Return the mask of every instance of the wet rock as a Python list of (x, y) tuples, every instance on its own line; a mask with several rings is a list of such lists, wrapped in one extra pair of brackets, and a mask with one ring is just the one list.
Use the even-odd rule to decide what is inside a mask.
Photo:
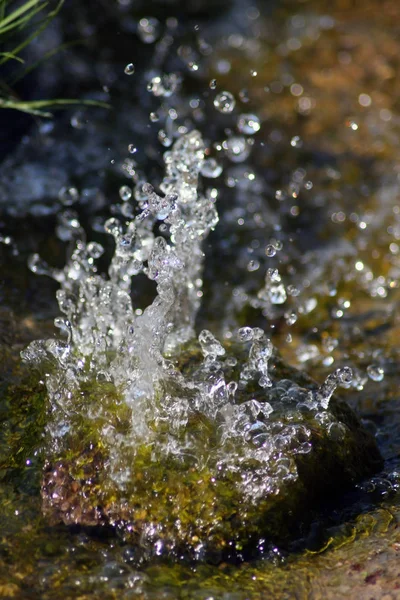
[[(217, 561), (257, 555), (272, 543), (285, 547), (290, 540), (304, 530), (323, 501), (330, 500), (361, 479), (377, 471), (382, 463), (374, 438), (362, 428), (355, 414), (343, 400), (332, 396), (327, 411), (306, 401), (307, 390), (318, 390), (310, 380), (275, 357), (270, 371), (274, 386), (266, 390), (248, 389), (242, 393), (240, 402), (250, 397), (256, 401), (261, 423), (241, 439), (233, 437), (223, 443), (219, 437), (220, 423), (194, 413), (178, 433), (180, 439), (186, 438), (191, 451), (185, 456), (176, 456), (144, 443), (134, 451), (127, 447), (111, 478), (108, 465), (115, 459), (102, 439), (99, 428), (103, 423), (87, 420), (74, 425), (66, 436), (64, 450), (48, 454), (42, 482), (43, 511), (50, 522), (91, 526), (115, 525), (125, 538), (149, 554), (213, 559)], [(91, 404), (108, 396), (108, 425), (122, 431), (129, 429), (128, 415), (121, 410), (117, 395), (109, 385), (107, 389), (94, 389), (84, 397), (88, 413), (93, 414)], [(248, 459), (243, 448), (250, 444), (269, 457), (268, 468), (259, 469), (263, 460)], [(172, 424), (158, 423), (158, 435), (165, 439), (172, 434)], [(131, 479), (120, 486), (116, 472), (122, 477), (129, 463)], [(267, 418), (262, 416), (263, 406), (274, 408)], [(190, 357), (188, 369), (197, 361)]]

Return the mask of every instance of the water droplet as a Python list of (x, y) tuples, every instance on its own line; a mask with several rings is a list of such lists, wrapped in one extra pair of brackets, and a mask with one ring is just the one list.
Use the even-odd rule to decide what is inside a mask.
[(251, 114), (241, 114), (238, 119), (237, 124), (238, 129), (242, 134), (252, 135), (256, 133), (260, 130), (260, 121), (257, 115)]
[(296, 297), (300, 295), (300, 291), (298, 288), (291, 284), (290, 283), (287, 287), (287, 293), (291, 296)]
[(165, 147), (169, 147), (172, 145), (173, 141), (173, 140), (167, 133), (164, 129), (160, 129), (158, 133), (158, 138), (161, 144)]
[(126, 185), (124, 185), (120, 187), (119, 191), (119, 195), (121, 199), (125, 202), (130, 200), (132, 196), (132, 191), (130, 187)]
[(83, 116), (83, 112), (79, 111), (72, 115), (70, 122), (72, 127), (73, 127), (77, 129), (81, 129), (84, 127), (85, 123), (84, 117)]
[(223, 91), (216, 96), (214, 100), (214, 105), (217, 110), (222, 113), (231, 113), (235, 106), (236, 102), (234, 97), (231, 93), (227, 91)]
[(36, 253), (31, 255), (28, 259), (28, 268), (34, 273), (40, 275), (47, 275), (51, 274), (51, 270), (49, 265)]
[(217, 86), (217, 81), (216, 79), (212, 79), (209, 84), (210, 89), (215, 90)]
[(292, 312), (285, 315), (286, 321), (286, 323), (290, 326), (294, 324), (297, 320), (297, 316), (296, 313)]
[(253, 329), (250, 327), (246, 326), (241, 328), (238, 331), (238, 337), (241, 342), (248, 342), (253, 340), (254, 334)]
[(299, 137), (301, 136), (293, 136), (290, 143), (292, 147), (298, 148), (302, 147), (303, 143), (301, 138)]
[(266, 247), (265, 252), (266, 256), (270, 257), (274, 257), (276, 254), (276, 249), (272, 244), (268, 244)]
[(286, 291), (284, 286), (282, 283), (278, 285), (274, 285), (270, 286), (269, 291), (269, 298), (272, 304), (282, 304), (286, 301), (287, 297)]
[(135, 145), (134, 144), (130, 144), (129, 143), (128, 148), (129, 153), (134, 154), (137, 152), (137, 149)]
[(248, 157), (250, 153), (251, 149), (247, 143), (245, 138), (240, 136), (232, 136), (222, 144), (224, 148), (228, 157), (231, 161), (236, 163), (245, 161)]
[(153, 43), (159, 37), (160, 33), (160, 23), (157, 18), (151, 17), (145, 17), (140, 19), (137, 30), (138, 35), (142, 42), (149, 44)]
[(171, 74), (166, 74), (154, 76), (150, 81), (147, 87), (148, 91), (152, 93), (155, 97), (169, 97), (173, 95), (178, 89), (181, 82), (181, 78), (178, 74), (174, 73), (169, 73)]
[(61, 201), (63, 205), (68, 206), (74, 204), (79, 198), (79, 194), (78, 190), (74, 187), (62, 187), (59, 192), (58, 195), (60, 201)]
[(243, 88), (243, 89), (239, 91), (239, 97), (242, 103), (248, 103), (250, 100), (247, 89)]
[(104, 228), (105, 232), (110, 234), (116, 237), (120, 234), (122, 230), (119, 222), (116, 218), (112, 217), (108, 219), (107, 219), (104, 224)]
[(135, 67), (133, 63), (129, 63), (125, 66), (124, 73), (127, 75), (133, 75), (135, 72)]
[(94, 259), (97, 259), (101, 257), (104, 252), (104, 249), (102, 245), (98, 243), (94, 242), (91, 242), (87, 244), (87, 251), (88, 255)]
[(370, 379), (378, 382), (383, 380), (384, 376), (384, 369), (381, 367), (377, 365), (372, 364), (367, 367), (367, 372)]
[(202, 330), (198, 337), (201, 348), (204, 356), (212, 355), (213, 356), (222, 356), (225, 354), (225, 350), (218, 340), (214, 336), (209, 330)]
[(250, 272), (253, 272), (259, 269), (260, 265), (259, 261), (257, 260), (250, 260), (247, 266), (247, 270)]
[(221, 165), (213, 158), (208, 158), (204, 160), (200, 173), (207, 178), (216, 178), (220, 176), (223, 170)]

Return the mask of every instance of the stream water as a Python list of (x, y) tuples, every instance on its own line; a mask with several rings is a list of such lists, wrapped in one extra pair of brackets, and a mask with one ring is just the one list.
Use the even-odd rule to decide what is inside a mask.
[[(89, 7), (70, 6), (34, 46), (34, 55), (79, 34), (88, 36), (86, 48), (69, 48), (33, 74), (38, 92), (63, 90), (111, 102), (112, 110), (84, 108), (59, 115), (51, 122), (26, 122), (24, 136), (12, 137), (13, 120), (3, 127), (11, 141), (0, 166), (1, 260), (0, 598), (178, 598), (238, 600), (264, 598), (399, 598), (400, 434), (398, 383), (399, 220), (399, 110), (400, 10), (395, 2), (308, 1), (275, 3), (233, 2), (227, 6), (199, 4), (185, 11), (179, 3), (143, 7), (122, 1), (95, 17)], [(258, 540), (256, 553), (247, 553), (237, 541), (233, 552), (219, 553), (197, 532), (210, 531), (216, 546), (227, 542), (217, 527), (208, 529), (207, 519), (219, 519), (218, 504), (240, 503), (240, 532), (267, 498), (299, 480), (297, 456), (312, 454), (316, 423), (332, 443), (346, 443), (346, 426), (331, 415), (330, 401), (335, 392), (358, 413), (363, 428), (375, 438), (385, 465), (375, 474), (339, 488), (316, 507), (301, 506), (292, 535)], [(189, 513), (198, 509), (195, 492), (187, 491), (191, 506), (173, 525), (158, 511), (157, 498), (165, 498), (158, 473), (147, 475), (147, 462), (163, 465), (192, 489), (195, 477), (223, 477), (216, 497), (196, 484), (215, 512), (199, 512), (195, 526)], [(313, 385), (292, 372), (281, 375), (277, 351), (284, 361), (321, 383)], [(177, 483), (168, 502), (180, 509), (186, 493)], [(150, 496), (138, 473), (142, 467), (152, 486)], [(69, 11), (76, 10), (76, 26), (67, 26)], [(330, 486), (316, 477), (315, 486)], [(73, 485), (85, 480), (80, 492)]]

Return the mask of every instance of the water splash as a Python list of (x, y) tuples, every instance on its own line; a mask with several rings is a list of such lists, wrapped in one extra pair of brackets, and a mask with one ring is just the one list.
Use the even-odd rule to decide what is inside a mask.
[[(59, 451), (82, 420), (95, 423), (108, 457), (105, 469), (110, 482), (123, 490), (132, 481), (136, 448), (144, 444), (152, 449), (153, 461), (171, 455), (200, 469), (206, 464), (218, 474), (229, 472), (235, 474), (237, 487), (247, 500), (254, 502), (268, 494), (278, 492), (281, 485), (298, 477), (293, 453), (309, 453), (311, 433), (305, 422), (292, 425), (279, 418), (270, 423), (271, 413), (284, 414), (288, 401), (305, 406), (317, 416), (327, 409), (335, 387), (349, 377), (347, 372), (337, 371), (316, 391), (303, 390), (290, 380), (274, 381), (269, 372), (274, 353), (273, 346), (261, 328), (240, 327), (228, 351), (209, 330), (203, 330), (196, 339), (195, 321), (202, 295), (203, 241), (217, 224), (216, 196), (199, 192), (199, 176), (206, 164), (204, 143), (199, 131), (192, 131), (178, 139), (164, 155), (165, 175), (158, 194), (150, 183), (140, 183), (135, 191), (136, 215), (125, 223), (114, 217), (106, 221), (104, 230), (114, 238), (115, 250), (106, 276), (99, 274), (96, 263), (105, 250), (99, 243), (87, 242), (75, 213), (67, 210), (60, 218), (60, 238), (76, 243), (64, 270), (51, 268), (35, 254), (28, 263), (32, 271), (50, 276), (61, 284), (56, 296), (62, 315), (55, 320), (61, 338), (34, 342), (21, 354), (25, 361), (46, 371), (45, 380), (50, 401), (51, 415), (47, 429), (52, 453)], [(139, 313), (133, 309), (130, 292), (139, 273), (156, 282), (157, 293), (153, 302)], [(271, 303), (284, 302), (286, 296), (278, 273), (271, 271), (265, 291)], [(198, 418), (208, 421), (214, 446), (204, 449), (204, 443), (187, 425)], [(183, 356), (194, 357), (190, 368), (180, 365), (181, 348), (186, 344)], [(87, 388), (99, 385), (98, 398), (89, 402)], [(128, 188), (119, 191), (125, 207), (132, 199)], [(116, 413), (129, 424), (122, 434), (116, 423)], [(162, 224), (164, 236), (155, 236), (155, 223)], [(320, 420), (330, 427), (333, 416), (326, 415)]]

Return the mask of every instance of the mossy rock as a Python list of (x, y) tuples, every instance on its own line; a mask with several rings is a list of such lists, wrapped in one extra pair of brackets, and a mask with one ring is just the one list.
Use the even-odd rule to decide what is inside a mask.
[[(188, 435), (195, 444), (196, 456), (179, 457), (164, 453), (152, 444), (140, 443), (133, 453), (131, 448), (120, 449), (119, 466), (122, 472), (129, 466), (130, 479), (121, 487), (109, 473), (112, 450), (102, 438), (99, 425), (105, 422), (78, 418), (64, 438), (62, 449), (48, 451), (42, 483), (43, 510), (50, 522), (72, 525), (116, 527), (128, 541), (140, 547), (147, 555), (158, 554), (195, 559), (227, 560), (254, 556), (268, 544), (273, 543), (284, 547), (309, 524), (316, 511), (324, 501), (342, 493), (356, 482), (381, 468), (382, 460), (373, 437), (363, 429), (355, 414), (343, 400), (333, 397), (325, 413), (300, 409), (295, 405), (276, 403), (268, 422), (269, 431), (274, 432), (276, 448), (271, 454), (268, 476), (271, 482), (260, 495), (253, 497), (243, 491), (242, 480), (255, 478), (248, 489), (257, 489), (257, 461), (241, 455), (234, 439), (225, 443), (224, 452), (238, 453), (238, 468), (230, 469), (215, 458), (218, 454), (218, 424), (198, 413), (194, 413), (179, 433), (181, 441)], [(109, 384), (97, 385), (87, 392), (84, 401), (88, 406), (99, 397), (108, 403), (111, 424), (123, 437), (129, 429), (128, 416), (115, 389)], [(298, 371), (284, 364), (276, 355), (270, 368), (273, 382), (290, 381), (303, 389), (315, 387), (314, 383)], [(185, 355), (180, 365), (181, 369), (189, 371), (197, 365), (197, 354), (192, 352)], [(269, 393), (255, 385), (250, 391), (251, 397), (262, 403), (270, 399)], [(157, 435), (161, 438), (168, 436), (168, 425), (158, 426)], [(305, 430), (309, 433), (307, 439), (302, 439)]]

